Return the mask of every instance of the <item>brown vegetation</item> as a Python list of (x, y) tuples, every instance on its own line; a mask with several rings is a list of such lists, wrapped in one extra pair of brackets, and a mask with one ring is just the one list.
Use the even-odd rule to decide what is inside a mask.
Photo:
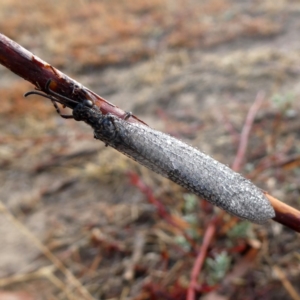
[[(207, 243), (204, 237), (211, 236), (214, 208), (204, 202), (200, 202), (177, 186), (135, 164), (92, 139), (91, 131), (82, 124), (61, 120), (48, 102), (37, 99), (23, 99), (21, 95), (31, 87), (1, 68), (0, 149), (1, 213), (0, 285), (20, 299), (69, 299), (90, 298), (89, 294), (98, 299), (185, 299), (191, 282), (191, 275), (200, 246), (206, 246), (206, 264), (196, 279), (197, 285), (193, 287), (198, 296), (215, 297), (217, 293), (237, 299), (280, 299), (298, 296), (299, 262), (297, 234), (275, 223), (264, 226), (254, 226), (225, 216), (217, 227), (215, 238)], [(293, 1), (242, 1), (193, 1), (187, 2), (151, 1), (111, 1), (51, 2), (6, 0), (0, 3), (0, 21), (2, 32), (125, 110), (132, 111), (152, 126), (184, 139), (228, 165), (234, 161), (241, 129), (250, 106), (259, 91), (265, 92), (265, 100), (254, 121), (242, 171), (268, 192), (295, 207), (299, 206), (298, 154), (299, 126), (299, 37), (299, 5)]]

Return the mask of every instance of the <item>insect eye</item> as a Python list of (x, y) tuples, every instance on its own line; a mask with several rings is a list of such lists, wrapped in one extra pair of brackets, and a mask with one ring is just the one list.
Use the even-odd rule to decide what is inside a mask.
[(92, 106), (93, 108), (93, 102), (90, 100), (86, 99), (83, 101), (83, 105), (91, 108)]

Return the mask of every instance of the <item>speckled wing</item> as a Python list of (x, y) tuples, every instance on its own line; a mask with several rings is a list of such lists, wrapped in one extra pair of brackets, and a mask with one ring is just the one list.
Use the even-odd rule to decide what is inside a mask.
[[(161, 132), (154, 130), (147, 126), (131, 123), (111, 115), (102, 116), (101, 112), (90, 110), (88, 118), (80, 117), (94, 128), (94, 136), (119, 151), (155, 172), (164, 176), (231, 214), (250, 221), (260, 224), (275, 216), (274, 210), (269, 201), (260, 189), (239, 174), (209, 156), (179, 140)], [(73, 115), (79, 113), (74, 110)], [(85, 111), (81, 113), (84, 115)]]

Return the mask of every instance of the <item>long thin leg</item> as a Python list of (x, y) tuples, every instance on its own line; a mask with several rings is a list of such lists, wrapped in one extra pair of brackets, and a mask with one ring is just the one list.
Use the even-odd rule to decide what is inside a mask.
[(62, 114), (57, 104), (57, 102), (59, 102), (56, 98), (50, 95), (44, 94), (40, 92), (36, 91), (31, 91), (24, 94), (25, 98), (26, 97), (33, 94), (38, 95), (51, 100), (52, 103), (55, 108), (57, 113), (63, 118), (67, 119), (71, 119), (74, 118), (73, 115), (68, 115)]
[(56, 101), (51, 99), (50, 99), (52, 103), (55, 108), (57, 113), (63, 118), (68, 119), (74, 119), (74, 117), (75, 116), (71, 115), (62, 114), (58, 106)]

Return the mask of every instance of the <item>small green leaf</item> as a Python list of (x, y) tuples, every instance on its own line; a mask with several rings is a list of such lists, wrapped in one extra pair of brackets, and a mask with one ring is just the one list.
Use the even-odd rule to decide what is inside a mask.
[(207, 278), (207, 282), (211, 285), (214, 285), (224, 278), (225, 274), (226, 274), (230, 267), (231, 260), (227, 253), (225, 251), (217, 255), (214, 259), (210, 258), (206, 258), (206, 265), (208, 269), (209, 274)]
[(196, 195), (188, 193), (186, 193), (183, 195), (184, 201), (184, 210), (188, 213), (195, 212), (195, 211), (197, 207), (198, 200)]
[(249, 235), (249, 231), (251, 227), (251, 223), (247, 221), (243, 221), (234, 226), (231, 230), (227, 232), (227, 236), (232, 239), (243, 238), (247, 238)]

